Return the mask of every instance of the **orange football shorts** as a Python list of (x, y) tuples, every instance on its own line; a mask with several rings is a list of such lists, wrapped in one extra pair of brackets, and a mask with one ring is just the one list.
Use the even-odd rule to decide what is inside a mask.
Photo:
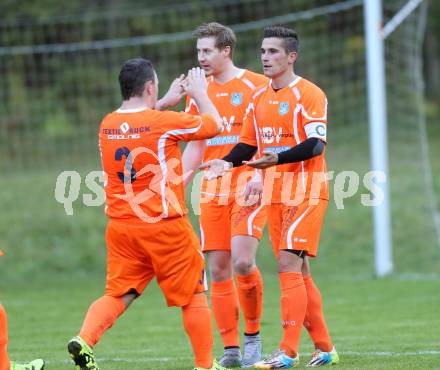
[(232, 196), (225, 204), (219, 204), (218, 197), (209, 201), (201, 202), (200, 207), (201, 212), (200, 219), (201, 243), (203, 252), (214, 250), (231, 250), (231, 238), (235, 236), (242, 235), (255, 237), (256, 239), (260, 240), (266, 221), (266, 211), (264, 205), (258, 204), (247, 206), (237, 203)]
[(134, 292), (140, 295), (155, 275), (169, 306), (186, 306), (194, 294), (206, 291), (204, 268), (205, 264), (198, 239), (189, 221), (187, 216), (160, 220), (162, 221), (150, 224), (137, 220), (124, 221), (112, 219), (108, 223), (106, 232), (107, 252), (107, 262), (106, 295), (118, 297), (130, 292)]
[(278, 256), (280, 250), (303, 250), (307, 252), (307, 255), (314, 257), (317, 255), (320, 234), (325, 212), (328, 204), (328, 200), (315, 199), (307, 200), (297, 206), (287, 206), (282, 203), (275, 203), (271, 204), (266, 207), (267, 211), (269, 233), (274, 252)]

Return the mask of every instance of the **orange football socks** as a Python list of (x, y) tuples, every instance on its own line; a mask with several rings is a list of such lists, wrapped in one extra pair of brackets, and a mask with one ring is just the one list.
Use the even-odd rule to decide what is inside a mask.
[(239, 305), (237, 291), (233, 279), (231, 279), (220, 282), (211, 281), (211, 300), (212, 308), (219, 332), (223, 342), (224, 347), (239, 347), (239, 336), (238, 332), (239, 320)]
[(92, 303), (88, 310), (79, 335), (89, 346), (93, 348), (95, 344), (99, 341), (102, 335), (110, 328), (111, 328), (117, 319), (125, 310), (125, 304), (121, 298), (116, 298), (109, 296), (103, 296)]
[(263, 282), (261, 274), (257, 267), (249, 275), (236, 275), (239, 300), (245, 320), (245, 334), (254, 334), (260, 331), (260, 324), (262, 312), (263, 292)]
[(297, 357), (299, 342), (307, 305), (307, 294), (302, 274), (301, 272), (281, 272), (279, 276), (281, 288), (281, 314), (283, 330), (283, 337), (280, 345), (280, 349), (284, 350), (287, 355), (291, 357)]
[(183, 324), (187, 334), (189, 336), (195, 359), (195, 366), (208, 369), (212, 368), (213, 361), (213, 357), (212, 353), (213, 349), (213, 335), (212, 316), (209, 308), (206, 294), (195, 294), (187, 306), (182, 307)]
[(303, 277), (307, 293), (307, 308), (304, 321), (304, 325), (313, 341), (316, 348), (324, 352), (332, 352), (333, 346), (325, 320), (322, 307), (322, 300), (320, 292), (318, 288), (315, 284), (311, 276), (309, 275)]
[(10, 364), (7, 352), (8, 336), (7, 322), (7, 318), (6, 313), (2, 305), (0, 303), (0, 370), (9, 370), (10, 366)]

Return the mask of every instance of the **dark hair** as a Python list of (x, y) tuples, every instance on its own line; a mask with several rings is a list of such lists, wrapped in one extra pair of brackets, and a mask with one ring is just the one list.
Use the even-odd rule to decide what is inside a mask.
[(215, 47), (222, 50), (229, 45), (231, 51), (230, 54), (231, 59), (236, 45), (236, 37), (234, 33), (230, 28), (216, 22), (211, 22), (209, 23), (205, 23), (196, 28), (196, 29), (193, 33), (193, 35), (196, 39), (212, 37), (215, 38)]
[(297, 52), (299, 43), (298, 37), (297, 33), (293, 30), (282, 26), (269, 26), (264, 28), (263, 34), (263, 38), (281, 38), (283, 41), (284, 48), (287, 53), (293, 52)]
[(121, 69), (119, 76), (119, 81), (121, 93), (123, 100), (127, 100), (132, 97), (138, 96), (142, 96), (145, 84), (148, 81), (154, 81), (155, 75), (154, 67), (150, 61), (139, 57), (140, 58), (131, 59), (125, 62)]

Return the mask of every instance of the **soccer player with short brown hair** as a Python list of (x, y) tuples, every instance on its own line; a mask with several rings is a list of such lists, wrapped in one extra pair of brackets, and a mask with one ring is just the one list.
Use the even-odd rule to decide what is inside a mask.
[[(283, 336), (278, 350), (266, 359), (257, 363), (254, 367), (265, 369), (290, 368), (299, 364), (298, 349), (302, 326), (306, 327), (317, 349), (308, 365), (312, 367), (337, 363), (339, 359), (331, 340), (323, 314), (321, 296), (311, 277), (309, 257), (316, 257), (321, 228), (329, 197), (326, 176), (325, 152), (327, 124), (327, 100), (325, 94), (318, 86), (294, 73), (294, 66), (298, 53), (298, 36), (293, 30), (275, 25), (264, 30), (261, 51), (261, 59), (265, 76), (270, 77), (270, 82), (258, 88), (251, 101), (239, 142), (223, 160), (214, 160), (201, 166), (210, 169), (208, 176), (222, 175), (227, 167), (240, 166), (243, 162), (252, 167), (265, 170), (264, 180), (263, 203), (267, 205), (269, 233), (277, 260), (281, 290), (281, 312)], [(260, 158), (250, 161), (255, 152), (260, 153)]]
[[(259, 200), (259, 195), (262, 191), (261, 177), (258, 171), (242, 167), (234, 169), (221, 180), (203, 180), (201, 189), (200, 206), (200, 223), (202, 250), (207, 256), (211, 280), (211, 302), (218, 329), (224, 345), (224, 353), (219, 362), (225, 367), (250, 366), (261, 359), (261, 346), (260, 329), (263, 295), (263, 281), (259, 270), (255, 263), (256, 251), (266, 220), (264, 207)], [(193, 172), (200, 163), (225, 156), (238, 141), (249, 102), (257, 86), (267, 82), (267, 77), (235, 66), (232, 57), (236, 42), (235, 35), (231, 29), (218, 23), (212, 22), (200, 26), (193, 32), (197, 42), (198, 62), (208, 76), (208, 94), (219, 112), (224, 126), (224, 131), (211, 139), (189, 143), (183, 155), (184, 173)], [(239, 306), (243, 314), (245, 325), (243, 358), (240, 351), (239, 326)], [(187, 112), (198, 115), (198, 107), (193, 98), (187, 97)], [(249, 196), (253, 196), (253, 202), (249, 202)], [(235, 286), (234, 274), (237, 282)]]

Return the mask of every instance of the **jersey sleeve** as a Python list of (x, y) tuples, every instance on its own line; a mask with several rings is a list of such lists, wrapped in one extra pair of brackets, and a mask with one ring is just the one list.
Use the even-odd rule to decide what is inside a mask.
[(315, 86), (314, 88), (310, 88), (303, 96), (302, 109), (302, 121), (307, 138), (317, 138), (326, 142), (327, 140), (326, 136), (327, 130), (327, 98), (322, 90)]
[(197, 105), (195, 101), (191, 96), (187, 96), (186, 101), (185, 108), (185, 112), (194, 115), (199, 115), (199, 110)]
[(208, 114), (197, 115), (193, 115), (183, 112), (175, 113), (177, 112), (169, 112), (168, 122), (170, 123), (171, 129), (167, 132), (169, 136), (175, 138), (176, 142), (181, 140), (188, 141), (201, 140), (211, 138), (218, 134), (218, 127), (216, 122), (212, 115)]
[(258, 146), (256, 129), (255, 126), (256, 125), (255, 118), (255, 108), (254, 106), (255, 102), (252, 98), (247, 108), (240, 135), (239, 142), (257, 147)]

